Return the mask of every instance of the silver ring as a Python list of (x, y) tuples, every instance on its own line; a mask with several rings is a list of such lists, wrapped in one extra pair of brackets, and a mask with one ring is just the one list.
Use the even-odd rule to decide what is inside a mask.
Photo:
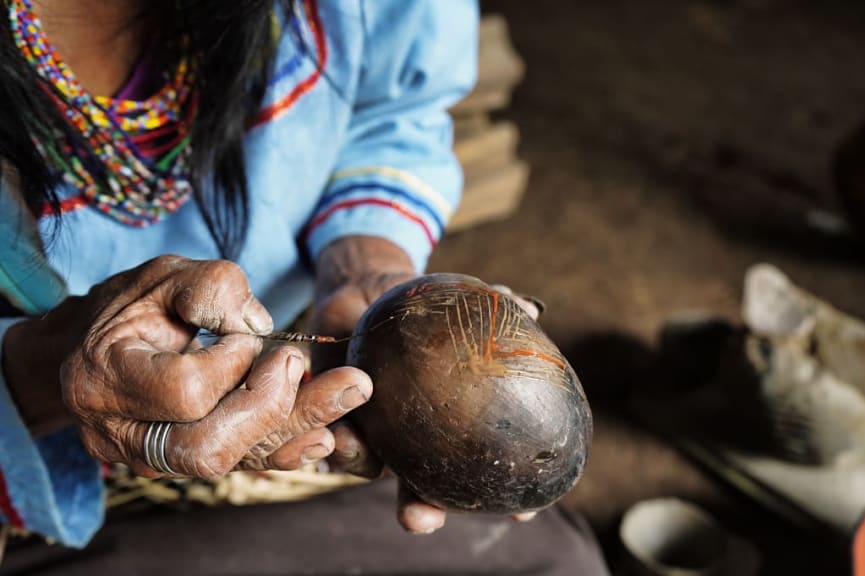
[(175, 476), (179, 475), (168, 465), (165, 454), (168, 432), (173, 422), (150, 422), (144, 435), (144, 455), (147, 465), (154, 470), (160, 473)]

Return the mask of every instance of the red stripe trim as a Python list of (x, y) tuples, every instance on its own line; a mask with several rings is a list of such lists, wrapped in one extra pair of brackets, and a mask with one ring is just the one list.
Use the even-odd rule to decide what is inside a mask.
[(376, 198), (361, 198), (340, 202), (333, 205), (323, 212), (314, 217), (308, 226), (304, 234), (305, 238), (309, 236), (313, 231), (337, 211), (364, 205), (373, 205), (391, 209), (397, 212), (406, 218), (419, 225), (423, 230), (432, 248), (436, 245), (436, 240), (429, 227), (425, 221), (419, 216), (400, 204), (394, 201)]
[(288, 111), (299, 99), (313, 88), (322, 75), (322, 70), (326, 67), (328, 56), (326, 37), (320, 18), (317, 5), (315, 0), (304, 0), (304, 6), (315, 38), (316, 48), (319, 59), (315, 71), (307, 78), (300, 83), (287, 95), (272, 105), (259, 111), (246, 126), (250, 130), (274, 120)]
[(2, 471), (0, 471), (0, 510), (12, 526), (19, 528), (23, 528), (24, 526), (23, 520), (9, 497), (6, 481)]
[[(83, 196), (76, 196), (61, 200), (59, 208), (60, 214), (69, 213), (84, 207), (87, 205), (86, 201)], [(43, 208), (41, 217), (53, 216), (55, 213), (50, 204), (46, 204)]]

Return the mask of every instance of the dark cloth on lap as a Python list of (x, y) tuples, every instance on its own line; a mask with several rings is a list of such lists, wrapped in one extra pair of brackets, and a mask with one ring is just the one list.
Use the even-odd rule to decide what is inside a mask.
[(158, 507), (114, 512), (87, 549), (78, 551), (33, 541), (12, 543), (0, 571), (2, 575), (42, 574), (71, 576), (104, 574), (141, 575), (167, 574), (198, 575), (296, 575), (315, 576), (338, 575), (485, 575), (602, 576), (608, 573), (596, 542), (584, 520), (554, 508), (543, 512), (531, 523), (516, 523), (507, 518), (480, 515), (450, 514), (445, 528), (430, 536), (417, 536), (404, 533), (395, 520), (395, 482), (381, 481), (294, 503), (238, 507), (196, 508), (183, 511)]

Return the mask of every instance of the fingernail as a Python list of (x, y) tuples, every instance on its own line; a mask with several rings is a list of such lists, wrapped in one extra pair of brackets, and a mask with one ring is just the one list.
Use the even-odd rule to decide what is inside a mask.
[(303, 377), (304, 372), (306, 368), (306, 360), (300, 351), (292, 347), (286, 347), (288, 351), (288, 355), (286, 359), (286, 367), (289, 378), (295, 381), (299, 382)]
[(428, 519), (421, 520), (418, 525), (413, 526), (409, 529), (409, 533), (417, 535), (424, 535), (431, 534), (442, 528), (445, 524), (443, 517), (440, 521), (431, 521)]
[(309, 464), (320, 460), (328, 455), (330, 451), (324, 444), (316, 444), (305, 449), (302, 454), (301, 460), (303, 464)]
[(273, 321), (269, 313), (257, 299), (253, 298), (245, 303), (242, 310), (242, 318), (247, 325), (254, 333), (262, 335), (270, 334), (273, 330)]
[(357, 386), (353, 386), (345, 390), (344, 390), (340, 397), (339, 404), (340, 409), (347, 411), (357, 407), (365, 403), (368, 399)]
[(524, 294), (516, 294), (520, 297), (534, 305), (537, 310), (539, 318), (547, 310), (547, 306), (545, 302), (533, 296)]

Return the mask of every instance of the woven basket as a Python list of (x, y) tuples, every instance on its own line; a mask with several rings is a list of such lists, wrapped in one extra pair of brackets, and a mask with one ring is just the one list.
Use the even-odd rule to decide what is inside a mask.
[(352, 475), (326, 472), (325, 466), (310, 465), (302, 469), (291, 471), (237, 471), (220, 478), (210, 480), (194, 479), (148, 479), (136, 476), (123, 465), (114, 465), (106, 480), (108, 507), (117, 507), (141, 500), (163, 504), (195, 503), (213, 506), (222, 505), (246, 505), (273, 502), (283, 502), (303, 500), (315, 496), (367, 481)]

